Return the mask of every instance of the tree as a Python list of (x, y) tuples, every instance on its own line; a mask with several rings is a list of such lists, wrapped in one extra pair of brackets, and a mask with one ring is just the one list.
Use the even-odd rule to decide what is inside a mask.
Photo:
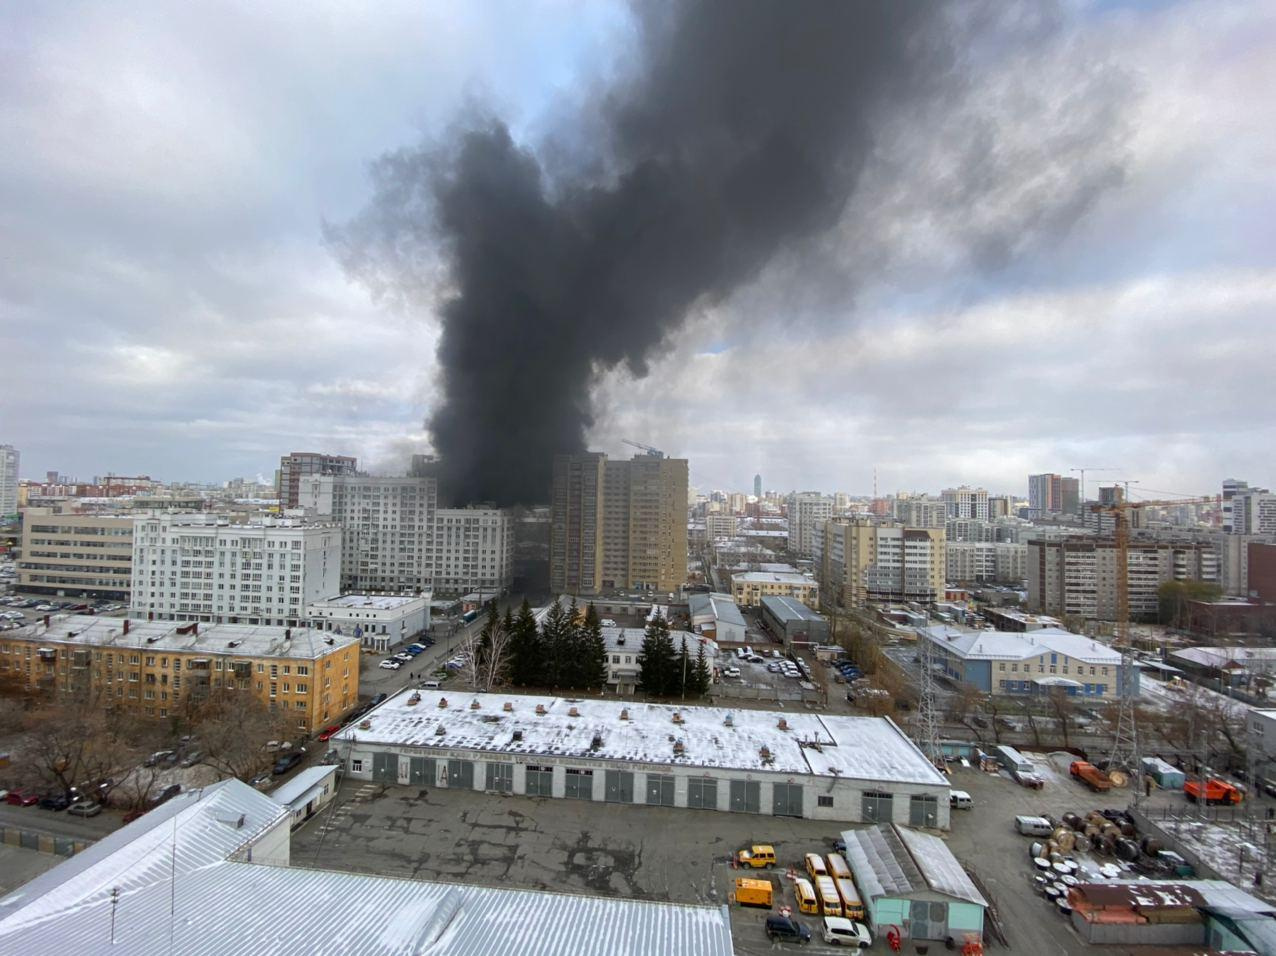
[(469, 633), (461, 644), (468, 660), (466, 670), (473, 688), (480, 691), (490, 690), (505, 671), (511, 634), (507, 624), (511, 620), (508, 610), (505, 619), (501, 618), (494, 602), (490, 605), (488, 619), (483, 628), (477, 635)]
[(678, 693), (685, 699), (689, 692), (695, 697), (694, 683), (694, 670), (691, 664), (689, 653), (684, 635), (680, 642), (680, 648), (676, 662), (675, 685), (678, 689)]
[(677, 692), (678, 685), (675, 681), (677, 659), (668, 625), (663, 616), (657, 614), (647, 625), (641, 650), (637, 658), (640, 668), (639, 686), (645, 693), (655, 696), (666, 696)]
[(712, 685), (712, 677), (705, 653), (705, 646), (703, 640), (697, 642), (699, 643), (694, 668), (694, 691), (696, 696), (703, 697), (709, 693)]
[(246, 780), (267, 766), (274, 758), (264, 745), (273, 740), (286, 740), (290, 731), (289, 715), (282, 708), (272, 709), (250, 692), (221, 687), (202, 700), (191, 702), (188, 711), (189, 724), (197, 730), (204, 764), (224, 775)]
[(510, 632), (508, 660), (506, 668), (507, 677), (511, 684), (522, 687), (544, 685), (545, 655), (539, 630), (529, 603), (525, 598)]
[(571, 672), (572, 632), (575, 627), (567, 612), (557, 600), (546, 615), (541, 628), (541, 645), (543, 649), (543, 673), (544, 683), (551, 688), (566, 687), (571, 679)]
[(1074, 697), (1068, 694), (1064, 687), (1052, 687), (1048, 693), (1047, 698), (1051, 708), (1058, 720), (1064, 747), (1070, 747), (1070, 732), (1076, 709)]
[(607, 651), (600, 620), (594, 605), (590, 603), (586, 611), (585, 621), (581, 631), (581, 687), (601, 692), (608, 678)]
[(1222, 588), (1216, 583), (1197, 580), (1171, 580), (1162, 583), (1158, 588), (1158, 621), (1181, 631), (1189, 626), (1189, 603), (1193, 601), (1216, 601), (1222, 596)]

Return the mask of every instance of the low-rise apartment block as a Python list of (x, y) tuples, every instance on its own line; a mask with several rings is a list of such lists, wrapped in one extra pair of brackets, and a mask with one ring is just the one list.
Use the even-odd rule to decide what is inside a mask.
[(23, 592), (79, 597), (128, 599), (130, 595), (133, 563), (134, 517), (124, 516), (56, 513), (50, 508), (29, 508), (24, 513), (21, 557), (17, 569), (17, 588)]
[(732, 576), (732, 595), (736, 605), (754, 607), (759, 606), (763, 598), (770, 596), (794, 598), (810, 606), (817, 606), (819, 598), (819, 585), (812, 577), (798, 573), (748, 572)]
[(252, 695), (273, 710), (284, 711), (298, 730), (310, 733), (336, 721), (358, 703), (359, 645), (356, 638), (313, 629), (135, 620), (78, 615), (58, 615), (48, 622), (0, 633), (0, 680), (14, 680), (32, 690), (42, 690), (60, 698), (93, 694), (156, 718), (168, 718), (215, 693), (224, 691)]

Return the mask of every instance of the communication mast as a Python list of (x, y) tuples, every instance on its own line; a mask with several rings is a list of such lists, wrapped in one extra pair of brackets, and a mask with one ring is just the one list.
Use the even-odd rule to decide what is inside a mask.
[(916, 733), (918, 738), (917, 743), (928, 759), (938, 768), (943, 769), (946, 763), (938, 735), (938, 718), (935, 705), (935, 691), (933, 665), (933, 642), (919, 633), (918, 640), (921, 646), (919, 656), (920, 660), (919, 699)]

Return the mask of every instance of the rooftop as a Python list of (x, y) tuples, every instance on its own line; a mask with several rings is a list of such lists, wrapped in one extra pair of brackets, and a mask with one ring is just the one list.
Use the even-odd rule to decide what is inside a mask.
[(730, 595), (716, 592), (706, 594), (692, 594), (689, 598), (689, 605), (692, 616), (696, 616), (707, 613), (711, 615), (715, 620), (744, 627), (745, 622), (738, 606)]
[(41, 622), (3, 633), (6, 640), (22, 639), (41, 644), (90, 648), (144, 649), (152, 651), (203, 653), (213, 656), (289, 658), (312, 660), (358, 642), (356, 638), (304, 627), (287, 628), (275, 626), (228, 624), (198, 624), (159, 620), (143, 621), (86, 615), (52, 615), (48, 628)]
[[(353, 743), (471, 750), (503, 755), (552, 756), (808, 775), (835, 778), (947, 786), (947, 781), (926, 759), (914, 743), (888, 718), (852, 717), (767, 711), (496, 694), (472, 694), (443, 691), (420, 691), (418, 704), (409, 703), (414, 693), (404, 690), (365, 716), (371, 727), (350, 726), (333, 739)], [(674, 755), (673, 741), (681, 741), (684, 753)]]
[(0, 900), (0, 950), (7, 952), (112, 952), (131, 956), (250, 953), (260, 956), (309, 956), (319, 952), (377, 956), (483, 956), (496, 952), (516, 952), (526, 956), (655, 956), (672, 952), (692, 956), (730, 956), (733, 950), (727, 908), (646, 902), (418, 881), (286, 866), (284, 861), (237, 861), (254, 838), (289, 816), (287, 809), (237, 780), (178, 796)]
[(429, 594), (421, 596), (351, 594), (312, 602), (310, 607), (386, 610), (392, 610), (417, 601), (429, 601)]
[(1044, 628), (1023, 632), (1009, 632), (965, 629), (943, 625), (919, 628), (919, 634), (947, 652), (967, 660), (1022, 660), (1050, 652), (1058, 653), (1089, 664), (1117, 665), (1121, 663), (1121, 653), (1095, 640), (1058, 628)]
[(893, 824), (880, 824), (872, 828), (843, 831), (842, 837), (846, 844), (846, 858), (858, 885), (868, 899), (903, 896), (916, 891), (927, 889), (986, 907), (987, 903), (943, 840), (930, 834)]
[(811, 621), (822, 622), (823, 618), (802, 602), (792, 598), (780, 596), (767, 596), (762, 598), (762, 606), (768, 610), (778, 619), (782, 621)]
[(318, 765), (302, 769), (284, 783), (269, 793), (270, 799), (285, 806), (323, 784), (329, 778), (335, 779), (337, 769), (336, 765)]
[(757, 571), (733, 575), (733, 583), (773, 583), (808, 586), (815, 587), (816, 583), (814, 579), (806, 575), (796, 572), (778, 573)]

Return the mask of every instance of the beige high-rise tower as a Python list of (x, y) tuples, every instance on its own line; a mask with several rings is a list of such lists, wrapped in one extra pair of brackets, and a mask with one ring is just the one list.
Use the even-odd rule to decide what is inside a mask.
[(557, 593), (588, 594), (611, 590), (636, 589), (673, 592), (684, 583), (686, 577), (688, 461), (650, 454), (635, 456), (632, 460), (610, 461), (600, 452), (555, 457), (551, 515), (550, 588)]

